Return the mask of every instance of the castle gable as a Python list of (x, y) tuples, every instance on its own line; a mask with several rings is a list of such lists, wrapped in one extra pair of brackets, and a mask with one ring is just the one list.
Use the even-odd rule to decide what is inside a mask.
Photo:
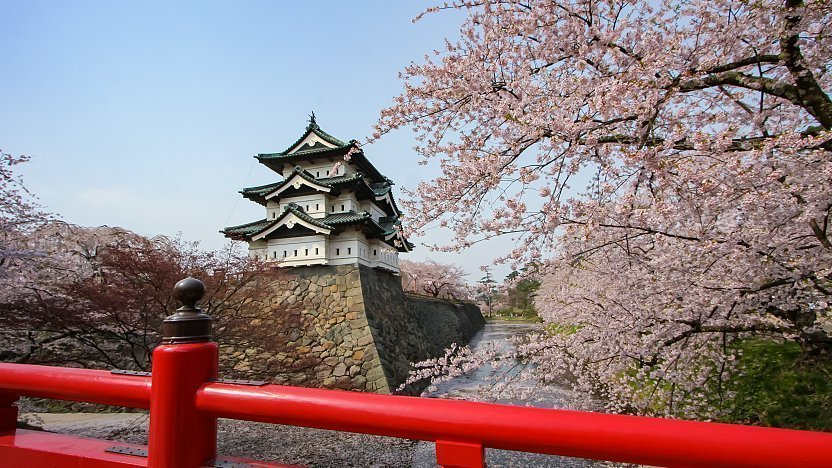
[(330, 227), (307, 215), (296, 205), (290, 204), (286, 209), (283, 214), (267, 227), (251, 237), (251, 241), (255, 241), (267, 238), (271, 234), (283, 227), (289, 230), (295, 229), (296, 225), (318, 234), (329, 234), (332, 230)]
[(304, 170), (301, 166), (296, 166), (295, 168), (283, 182), (263, 197), (267, 200), (278, 198), (287, 191), (292, 190), (299, 191), (302, 187), (310, 189), (314, 192), (318, 192), (329, 193), (333, 191), (332, 187), (328, 185), (320, 183), (316, 178)]
[(313, 132), (308, 132), (308, 134), (300, 143), (286, 151), (286, 154), (292, 154), (300, 152), (315, 150), (336, 148), (337, 146), (325, 140)]

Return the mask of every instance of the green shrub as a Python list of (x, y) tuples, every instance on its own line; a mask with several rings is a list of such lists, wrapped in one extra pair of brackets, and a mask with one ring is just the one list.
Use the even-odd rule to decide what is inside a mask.
[(778, 427), (813, 430), (832, 431), (832, 362), (829, 358), (807, 357), (802, 354), (799, 345), (790, 342), (781, 343), (759, 339), (749, 339), (736, 346), (741, 353), (737, 364), (739, 372), (725, 386), (734, 393), (734, 397), (723, 404), (727, 421)]

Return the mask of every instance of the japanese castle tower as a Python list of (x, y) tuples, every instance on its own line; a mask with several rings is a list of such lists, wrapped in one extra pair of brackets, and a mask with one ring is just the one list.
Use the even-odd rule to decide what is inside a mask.
[(380, 173), (367, 159), (354, 140), (344, 142), (319, 129), (313, 113), (308, 126), (298, 140), (283, 152), (259, 154), (255, 156), (258, 161), (283, 177), (281, 181), (266, 185), (246, 188), (240, 191), (242, 196), (264, 206), (266, 211), (264, 219), (237, 226), (228, 227), (221, 231), (227, 238), (248, 241), (250, 255), (279, 262), (281, 266), (333, 265), (358, 264), (399, 273), (398, 253), (410, 251), (414, 246), (401, 235), (400, 224), (401, 213), (394, 200), (391, 191), (392, 181)]

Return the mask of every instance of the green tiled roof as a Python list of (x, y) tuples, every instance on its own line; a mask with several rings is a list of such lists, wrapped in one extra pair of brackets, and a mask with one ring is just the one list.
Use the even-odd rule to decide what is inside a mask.
[(313, 183), (320, 185), (327, 185), (318, 179), (310, 173), (302, 168), (301, 166), (295, 166), (290, 176), (285, 178), (280, 184), (286, 183), (290, 180), (291, 176), (295, 174), (299, 175), (306, 180)]
[(401, 211), (391, 193), (392, 187), (388, 181), (387, 183), (378, 183), (370, 184), (371, 189), (375, 195), (375, 196), (380, 197), (390, 193), (390, 199), (392, 203), (394, 212), (398, 215), (401, 215)]
[(318, 182), (324, 185), (333, 186), (347, 183), (364, 179), (363, 174), (355, 173), (354, 174), (318, 179)]
[(330, 214), (324, 218), (324, 223), (331, 226), (354, 223), (355, 222), (371, 219), (371, 215), (367, 212), (361, 212), (349, 211), (349, 212)]
[(283, 182), (274, 183), (253, 187), (248, 187), (241, 190), (238, 192), (244, 195), (263, 196), (267, 194), (275, 189), (280, 186)]
[(384, 182), (385, 183), (375, 183), (369, 184), (371, 189), (376, 196), (382, 196), (390, 192), (391, 187), (388, 183)]
[(281, 187), (289, 182), (293, 174), (297, 174), (308, 181), (320, 185), (335, 188), (353, 182), (363, 180), (364, 176), (358, 173), (328, 178), (317, 178), (300, 166), (296, 166), (291, 174), (282, 181), (275, 183), (252, 187), (245, 188), (239, 191), (244, 197), (265, 205), (265, 196)]
[(290, 203), (284, 210), (284, 216), (286, 212), (290, 212), (294, 214), (299, 218), (309, 223), (322, 228), (327, 229), (332, 229), (332, 227), (326, 224), (319, 219), (309, 216), (301, 207), (294, 203)]
[(401, 224), (400, 219), (396, 216), (386, 216), (388, 217), (383, 217), (379, 219), (378, 223), (381, 228), (388, 234), (395, 230), (396, 226)]
[[(307, 127), (304, 133), (291, 145), (283, 151), (274, 153), (261, 153), (255, 156), (257, 160), (273, 170), (280, 172), (284, 164), (290, 164), (294, 161), (306, 160), (312, 158), (345, 156), (356, 144), (356, 140), (345, 142), (320, 129), (313, 119)], [(366, 158), (360, 149), (352, 155), (352, 162), (358, 165), (374, 180), (388, 180)], [(302, 149), (290, 154), (289, 152), (308, 137), (312, 132), (322, 140), (336, 146), (332, 148), (326, 148), (316, 147), (308, 149)]]
[(284, 152), (272, 153), (261, 153), (254, 157), (261, 161), (286, 160), (303, 157), (305, 158), (309, 156), (333, 156), (345, 154), (349, 149), (349, 145), (332, 148), (319, 148), (291, 153)]
[(313, 119), (307, 127), (304, 137), (298, 140), (294, 145), (289, 148), (290, 149), (297, 145), (304, 138), (310, 133), (315, 133), (315, 135), (327, 142), (337, 146), (345, 146), (348, 144), (322, 130)]
[[(357, 173), (327, 178), (317, 178), (307, 171), (303, 170), (301, 166), (296, 166), (291, 174), (297, 174), (310, 182), (335, 189), (343, 189), (345, 185), (355, 182), (366, 181), (363, 174)], [(244, 197), (264, 205), (266, 204), (265, 196), (289, 182), (291, 175), (280, 182), (253, 187), (245, 188), (239, 191)], [(383, 196), (391, 192), (391, 186), (386, 182), (380, 183), (365, 183), (363, 186), (376, 197)], [(392, 196), (394, 209), (397, 214), (401, 213)], [(338, 192), (330, 192), (334, 195)]]
[(278, 221), (276, 220), (264, 219), (236, 226), (227, 227), (222, 231), (220, 232), (231, 238), (240, 237), (250, 237), (266, 229)]
[(313, 118), (306, 128), (305, 132), (293, 143), (284, 151), (277, 153), (271, 153), (259, 154), (256, 158), (271, 159), (285, 156), (312, 133), (328, 143), (336, 146), (336, 148), (324, 148), (305, 150), (299, 150), (298, 152), (306, 154), (330, 151), (336, 149), (342, 149), (352, 145), (355, 141), (345, 142), (337, 138), (322, 130), (317, 124)]
[(281, 220), (287, 213), (291, 213), (304, 221), (324, 229), (333, 230), (346, 225), (366, 222), (381, 234), (386, 236), (393, 233), (400, 222), (397, 216), (380, 217), (379, 222), (374, 221), (370, 213), (364, 211), (360, 212), (350, 211), (341, 213), (329, 214), (324, 218), (315, 218), (309, 215), (298, 205), (291, 203), (284, 209), (284, 215), (272, 220), (265, 219), (237, 226), (225, 228), (222, 232), (227, 237), (248, 239), (270, 228)]

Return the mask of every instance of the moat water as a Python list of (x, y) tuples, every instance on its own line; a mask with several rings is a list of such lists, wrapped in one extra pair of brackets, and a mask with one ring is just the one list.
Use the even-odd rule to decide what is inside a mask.
[[(488, 401), (496, 403), (551, 408), (562, 408), (568, 406), (568, 402), (573, 398), (573, 393), (566, 386), (548, 385), (542, 387), (535, 382), (523, 378), (523, 371), (527, 369), (528, 364), (517, 362), (495, 368), (488, 365), (446, 382), (437, 385), (435, 390), (423, 392), (422, 397), (465, 399)], [(581, 459), (493, 449), (486, 449), (486, 461), (488, 468), (503, 467), (580, 467), (599, 466), (597, 462)], [(471, 340), (471, 347), (477, 348), (493, 345), (505, 349), (513, 346), (510, 340), (539, 330), (540, 325), (536, 324), (511, 322), (490, 322)], [(413, 459), (412, 468), (435, 467), (435, 450), (433, 442), (420, 442)], [(533, 396), (529, 399), (519, 400), (514, 395), (520, 390), (533, 388)]]

